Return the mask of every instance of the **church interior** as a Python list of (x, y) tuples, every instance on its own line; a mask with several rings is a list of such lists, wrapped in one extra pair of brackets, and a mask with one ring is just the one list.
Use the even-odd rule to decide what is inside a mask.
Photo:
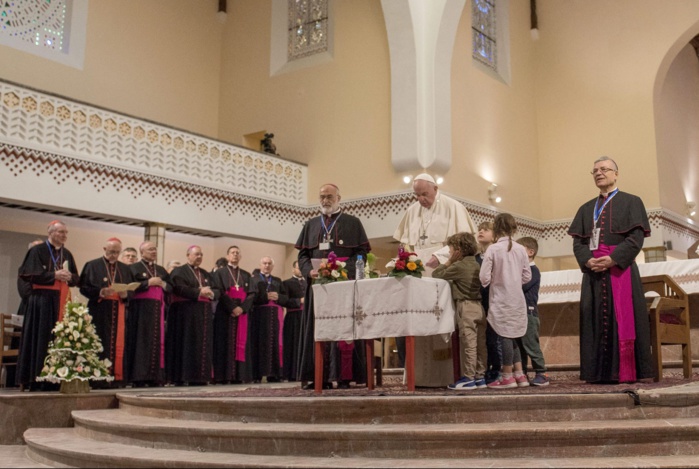
[[(274, 276), (289, 278), (298, 253), (294, 246), (305, 221), (318, 215), (318, 189), (328, 182), (340, 187), (343, 211), (362, 219), (380, 270), (399, 250), (393, 235), (404, 211), (414, 202), (411, 179), (424, 171), (439, 179), (439, 190), (465, 205), (476, 225), (505, 212), (515, 215), (520, 234), (539, 240), (537, 259), (550, 295), (542, 309), (542, 346), (549, 362), (563, 371), (576, 370), (577, 300), (555, 296), (579, 270), (567, 230), (580, 205), (598, 195), (590, 174), (594, 161), (606, 154), (618, 163), (620, 188), (643, 199), (651, 227), (637, 264), (671, 264), (699, 258), (696, 206), (699, 190), (699, 3), (695, 0), (253, 0), (48, 0), (3, 2), (0, 49), (0, 313), (15, 313), (20, 302), (16, 289), (17, 272), (30, 241), (46, 238), (46, 225), (59, 218), (69, 227), (67, 246), (80, 264), (101, 255), (104, 240), (115, 237), (136, 248), (146, 239), (158, 242), (158, 264), (184, 259), (188, 246), (201, 245), (207, 270), (233, 245), (241, 247), (243, 268), (251, 272), (265, 255), (275, 259)], [(364, 408), (359, 397), (329, 398), (316, 408), (309, 397), (288, 413), (281, 402), (265, 395), (247, 410), (245, 398), (235, 398), (213, 409), (198, 395), (178, 399), (123, 397), (97, 392), (89, 398), (51, 397), (38, 401), (30, 415), (5, 414), (32, 427), (52, 405), (66, 409), (50, 426), (77, 426), (82, 439), (91, 438), (103, 460), (80, 456), (77, 444), (56, 434), (54, 443), (67, 449), (53, 460), (39, 449), (31, 464), (18, 457), (16, 464), (128, 466), (310, 466), (371, 467), (381, 458), (384, 467), (449, 466), (454, 459), (477, 467), (485, 456), (497, 467), (511, 467), (514, 448), (524, 459), (567, 467), (614, 465), (699, 466), (693, 446), (699, 432), (698, 393), (684, 389), (629, 396), (622, 391), (576, 400), (564, 395), (512, 396), (510, 407), (523, 410), (510, 416), (494, 408), (502, 404), (486, 394), (466, 404), (435, 396), (409, 396)], [(149, 419), (188, 415), (202, 427), (196, 437), (171, 427), (150, 437), (129, 435), (138, 416)], [(693, 264), (681, 273), (689, 298), (692, 323), (699, 321), (699, 268)], [(108, 435), (110, 417), (93, 414), (70, 418), (70, 409), (101, 411), (120, 405), (119, 429)], [(153, 459), (119, 459), (130, 439), (153, 450)], [(511, 423), (511, 432), (497, 436), (479, 428), (493, 418)], [(669, 369), (682, 371), (682, 353), (674, 348), (665, 351)], [(242, 420), (252, 423), (249, 433), (234, 437), (232, 426)], [(493, 451), (478, 453), (476, 441), (491, 438)], [(549, 429), (536, 440), (531, 422), (537, 420)], [(421, 405), (433, 405), (434, 419), (416, 414)], [(214, 457), (220, 453), (247, 453), (234, 462)], [(7, 448), (23, 445), (16, 435), (0, 440)], [(662, 422), (678, 423), (674, 434), (662, 433)], [(644, 416), (638, 400), (658, 406)], [(177, 435), (166, 445), (157, 446), (168, 433)], [(632, 422), (652, 417), (643, 430)], [(445, 426), (439, 429), (419, 430), (431, 423)], [(378, 425), (375, 432), (365, 432), (367, 423)], [(0, 408), (15, 408), (8, 400)]]

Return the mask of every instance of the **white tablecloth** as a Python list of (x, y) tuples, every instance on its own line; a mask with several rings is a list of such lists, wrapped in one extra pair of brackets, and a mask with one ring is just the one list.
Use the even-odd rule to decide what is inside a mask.
[(447, 281), (439, 279), (406, 277), (400, 279), (384, 278), (337, 282), (323, 285), (313, 285), (315, 324), (315, 341), (357, 340), (386, 337), (423, 336), (450, 333), (455, 330), (454, 311), (450, 287)]
[[(580, 289), (583, 273), (578, 269), (561, 271), (543, 272), (540, 289), (539, 304), (554, 303), (577, 302), (580, 298)], [(665, 274), (673, 278), (686, 293), (699, 293), (699, 259), (638, 264), (641, 277)]]

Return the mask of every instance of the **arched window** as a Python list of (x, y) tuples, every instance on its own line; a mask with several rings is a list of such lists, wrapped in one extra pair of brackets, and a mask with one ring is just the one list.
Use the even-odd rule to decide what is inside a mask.
[(0, 44), (82, 69), (84, 55), (84, 49), (87, 12), (87, 0), (1, 0), (0, 5)]
[(496, 6), (494, 0), (472, 0), (472, 52), (473, 58), (496, 71), (497, 71), (497, 35)]
[(334, 3), (338, 0), (272, 0), (270, 74), (272, 76), (319, 65), (333, 60), (333, 20)]
[(294, 60), (327, 51), (328, 47), (328, 7), (327, 0), (288, 0), (289, 21), (288, 30), (288, 60)]

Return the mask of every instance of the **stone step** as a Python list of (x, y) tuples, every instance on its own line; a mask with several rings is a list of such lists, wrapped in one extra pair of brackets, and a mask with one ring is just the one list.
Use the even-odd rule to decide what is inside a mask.
[(433, 458), (419, 460), (400, 458), (388, 458), (275, 456), (136, 447), (110, 442), (88, 440), (76, 435), (73, 429), (29, 429), (26, 433), (28, 448), (27, 454), (32, 460), (55, 467), (142, 467), (165, 468), (194, 467), (221, 467), (238, 468), (249, 467), (268, 468), (277, 467), (300, 468), (323, 468), (332, 467), (365, 468), (381, 467), (386, 468), (424, 467), (439, 468), (470, 467), (511, 468), (536, 468), (547, 467), (570, 468), (586, 467), (591, 468), (625, 467), (634, 468), (674, 468), (699, 467), (699, 457), (680, 455), (654, 456), (557, 458), (545, 457), (543, 453), (533, 458), (522, 458), (514, 447), (509, 458), (494, 458), (485, 460), (478, 458), (456, 459)]
[[(570, 394), (474, 395), (462, 392), (447, 396), (365, 396), (270, 398), (238, 397), (203, 397), (199, 395), (118, 393), (120, 409), (136, 415), (193, 420), (262, 422), (395, 424), (404, 423), (432, 424), (506, 422), (514, 421), (533, 422), (662, 418), (699, 417), (699, 393), (675, 393), (669, 394), (646, 393)], [(501, 405), (505, 397), (508, 406)]]
[(514, 452), (522, 457), (537, 457), (544, 453), (551, 457), (579, 457), (679, 455), (699, 455), (699, 419), (665, 419), (553, 422), (540, 423), (518, 422), (462, 424), (343, 424), (249, 423), (225, 421), (181, 420), (134, 415), (118, 410), (74, 411), (75, 433), (83, 438), (129, 445), (167, 449), (197, 449), (209, 451), (264, 455), (326, 457), (334, 455), (346, 458), (357, 456), (372, 458), (504, 458)]

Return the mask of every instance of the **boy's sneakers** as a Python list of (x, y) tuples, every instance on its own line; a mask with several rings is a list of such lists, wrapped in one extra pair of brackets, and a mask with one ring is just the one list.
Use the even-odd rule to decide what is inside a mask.
[(546, 373), (536, 373), (535, 377), (534, 378), (531, 382), (532, 385), (537, 386), (545, 386), (549, 385), (550, 381)]
[(449, 384), (448, 387), (449, 390), (460, 391), (475, 390), (477, 387), (477, 383), (471, 378), (464, 376), (453, 384)]
[(501, 378), (488, 384), (487, 387), (490, 389), (502, 389), (515, 388), (518, 386), (517, 382), (513, 376), (507, 378)]
[(486, 380), (483, 378), (475, 378), (474, 380), (476, 388), (486, 388), (487, 386)]
[(527, 375), (523, 374), (519, 376), (514, 377), (516, 382), (518, 387), (526, 387), (530, 385)]

